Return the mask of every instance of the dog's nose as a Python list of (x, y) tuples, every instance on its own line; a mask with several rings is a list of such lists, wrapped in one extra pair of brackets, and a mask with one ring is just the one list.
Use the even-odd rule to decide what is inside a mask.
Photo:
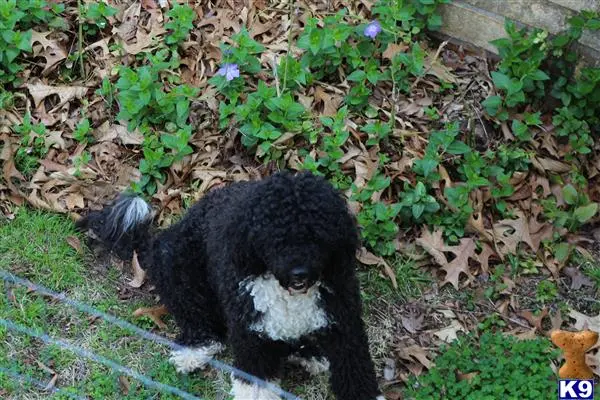
[(290, 276), (292, 281), (297, 282), (303, 282), (307, 280), (308, 278), (309, 272), (307, 268), (305, 267), (294, 267), (290, 272)]

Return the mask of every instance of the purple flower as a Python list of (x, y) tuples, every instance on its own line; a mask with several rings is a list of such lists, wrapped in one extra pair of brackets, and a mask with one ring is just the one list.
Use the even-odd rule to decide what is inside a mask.
[(380, 23), (376, 20), (374, 20), (367, 25), (364, 30), (364, 35), (372, 39), (373, 39), (380, 33), (382, 29)]
[(217, 75), (220, 75), (225, 77), (227, 81), (230, 81), (240, 76), (240, 73), (237, 64), (234, 64), (226, 63), (217, 71)]

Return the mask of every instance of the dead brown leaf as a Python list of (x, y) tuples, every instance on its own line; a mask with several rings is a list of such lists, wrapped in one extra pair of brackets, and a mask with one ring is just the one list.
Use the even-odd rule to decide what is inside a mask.
[(383, 258), (376, 256), (367, 250), (366, 248), (362, 247), (359, 251), (357, 255), (357, 259), (362, 263), (366, 265), (378, 265), (383, 267), (385, 275), (390, 279), (394, 288), (397, 290), (398, 286), (395, 273), (389, 265)]
[(162, 321), (161, 317), (169, 313), (165, 305), (155, 307), (147, 308), (138, 308), (133, 312), (133, 316), (138, 317), (145, 316), (149, 318), (156, 324), (159, 329), (163, 330), (167, 328), (167, 325)]
[(65, 141), (62, 137), (62, 131), (49, 131), (44, 138), (45, 140), (45, 147), (48, 148), (55, 147), (62, 150), (66, 150), (67, 146)]
[(13, 159), (16, 148), (13, 144), (13, 139), (5, 134), (0, 135), (0, 140), (3, 144), (0, 154), (0, 160), (3, 161), (2, 166), (2, 173), (3, 179), (12, 194), (20, 197), (20, 193), (16, 186), (13, 183), (13, 177), (20, 181), (24, 181), (25, 177), (18, 170), (15, 165), (14, 158)]
[(138, 28), (138, 24), (140, 17), (141, 7), (141, 3), (137, 2), (134, 2), (125, 10), (122, 17), (122, 21), (119, 27), (113, 28), (113, 33), (116, 33), (120, 38), (126, 42), (134, 39)]
[(130, 383), (127, 377), (122, 375), (121, 374), (118, 378), (119, 384), (121, 391), (122, 394), (127, 396), (129, 394), (130, 390)]
[(141, 0), (141, 5), (142, 9), (146, 10), (157, 9), (158, 7), (158, 6), (155, 1), (156, 0)]
[(459, 321), (454, 319), (455, 320), (451, 320), (451, 324), (448, 326), (433, 332), (433, 334), (442, 340), (447, 343), (451, 343), (459, 337), (457, 335), (459, 331), (466, 332), (465, 328), (461, 325)]
[(144, 282), (146, 277), (146, 273), (141, 267), (139, 263), (138, 256), (136, 251), (134, 251), (132, 259), (133, 279), (127, 284), (132, 287), (137, 288), (142, 286)]
[(83, 252), (81, 242), (78, 237), (74, 236), (68, 236), (66, 239), (68, 245), (77, 251), (77, 253), (81, 254)]
[(588, 329), (596, 332), (600, 332), (600, 315), (593, 317), (588, 316), (575, 310), (571, 310), (568, 317), (575, 319), (575, 323), (573, 325), (574, 328), (578, 330), (584, 330)]
[[(477, 260), (475, 241), (471, 238), (462, 238), (458, 246), (448, 246), (444, 243), (441, 230), (430, 233), (428, 229), (424, 228), (422, 236), (416, 240), (417, 244), (424, 248), (433, 257), (436, 262), (446, 274), (445, 278), (441, 285), (451, 283), (458, 291), (460, 275), (464, 274), (471, 278), (469, 267), (469, 259)], [(453, 253), (454, 258), (450, 263), (444, 253), (445, 252)]]
[(529, 233), (529, 224), (522, 211), (518, 211), (514, 214), (518, 217), (515, 219), (505, 219), (498, 222), (493, 226), (493, 233), (495, 238), (504, 244), (499, 250), (505, 255), (516, 253), (520, 243), (524, 243), (528, 244), (530, 248), (536, 250)]
[(538, 330), (540, 332), (542, 332), (542, 324), (543, 318), (547, 316), (548, 314), (548, 309), (544, 308), (538, 315), (534, 315), (534, 313), (528, 310), (522, 311), (518, 314), (529, 322), (531, 326)]
[(34, 100), (35, 108), (39, 107), (43, 100), (49, 96), (54, 94), (59, 96), (60, 102), (55, 108), (59, 108), (71, 100), (76, 98), (79, 99), (86, 95), (88, 91), (88, 88), (83, 86), (51, 86), (38, 82), (36, 83), (30, 83), (26, 84), (27, 89)]
[(43, 391), (47, 392), (52, 390), (55, 386), (58, 379), (58, 374), (54, 374), (50, 380), (47, 384), (43, 389)]
[(563, 173), (571, 171), (572, 167), (570, 164), (566, 163), (553, 159), (545, 157), (532, 157), (532, 163), (540, 172), (544, 174), (548, 171), (556, 173)]
[(404, 43), (399, 44), (391, 43), (390, 43), (386, 49), (382, 54), (382, 57), (385, 59), (392, 60), (396, 55), (396, 54), (404, 52), (408, 49), (408, 45)]
[(551, 327), (551, 331), (561, 329), (561, 328), (563, 321), (562, 315), (560, 309), (558, 309), (555, 314), (550, 314)]
[(401, 322), (403, 327), (410, 333), (414, 334), (421, 330), (423, 326), (424, 314), (419, 315), (416, 309), (410, 309), (407, 315), (401, 315)]
[(474, 372), (466, 373), (462, 373), (458, 372), (457, 375), (457, 380), (460, 381), (466, 380), (469, 382), (479, 374), (481, 372), (476, 371)]
[(511, 334), (518, 338), (520, 340), (532, 340), (538, 338), (537, 331), (535, 327), (528, 330), (519, 330), (521, 329), (514, 331), (508, 333)]
[(427, 72), (427, 74), (436, 76), (440, 81), (444, 82), (457, 83), (457, 77), (452, 73), (450, 69), (440, 62), (440, 60), (431, 56), (426, 59), (425, 65)]
[(123, 45), (127, 53), (133, 55), (140, 53), (155, 43), (155, 42), (158, 37), (166, 32), (162, 24), (158, 21), (158, 17), (161, 15), (160, 12), (151, 12), (147, 25), (143, 28), (138, 28), (135, 34), (136, 43), (129, 43), (126, 40)]
[(336, 114), (344, 98), (335, 94), (331, 94), (325, 91), (321, 86), (316, 86), (314, 96), (316, 103), (323, 103), (323, 110), (321, 115), (326, 116), (332, 116)]
[(433, 363), (428, 359), (426, 351), (421, 346), (415, 345), (404, 347), (398, 347), (396, 351), (399, 357), (400, 358), (407, 361), (417, 361), (426, 368), (429, 369), (433, 366)]
[(41, 52), (35, 52), (34, 55), (43, 57), (46, 59), (46, 63), (42, 72), (42, 76), (46, 76), (50, 72), (57, 66), (59, 62), (67, 58), (68, 55), (66, 50), (62, 48), (56, 40), (46, 38), (51, 32), (43, 32), (32, 31), (32, 44), (38, 43), (41, 44), (42, 50)]
[(562, 269), (565, 274), (571, 278), (571, 289), (578, 290), (583, 286), (594, 287), (594, 283), (576, 267), (566, 267)]
[(130, 132), (127, 127), (119, 124), (112, 124), (108, 121), (106, 121), (96, 129), (95, 134), (96, 139), (101, 142), (111, 141), (118, 138), (122, 145), (138, 145), (142, 144), (144, 139), (142, 134), (138, 131)]
[(496, 252), (491, 246), (486, 243), (482, 243), (482, 249), (480, 253), (476, 257), (481, 266), (482, 273), (488, 273), (489, 269), (489, 259), (493, 257), (498, 259)]
[(425, 249), (434, 259), (437, 264), (442, 265), (447, 264), (447, 260), (443, 252), (445, 244), (443, 240), (443, 233), (440, 229), (431, 233), (426, 228), (423, 232), (422, 237), (417, 239), (416, 243)]

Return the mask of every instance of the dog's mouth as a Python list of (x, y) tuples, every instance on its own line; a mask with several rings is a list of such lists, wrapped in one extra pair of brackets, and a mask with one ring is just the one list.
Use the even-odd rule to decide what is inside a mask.
[(306, 294), (309, 288), (309, 286), (307, 282), (292, 282), (287, 289), (290, 294), (293, 295)]

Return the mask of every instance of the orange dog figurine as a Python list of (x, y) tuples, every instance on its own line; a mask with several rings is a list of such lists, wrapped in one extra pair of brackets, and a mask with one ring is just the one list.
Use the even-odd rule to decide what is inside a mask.
[(599, 336), (597, 332), (587, 330), (580, 332), (572, 332), (557, 330), (551, 333), (551, 339), (554, 344), (564, 351), (565, 364), (560, 368), (558, 374), (561, 379), (593, 379), (593, 371), (586, 363), (585, 357), (586, 351), (590, 349), (597, 341)]

